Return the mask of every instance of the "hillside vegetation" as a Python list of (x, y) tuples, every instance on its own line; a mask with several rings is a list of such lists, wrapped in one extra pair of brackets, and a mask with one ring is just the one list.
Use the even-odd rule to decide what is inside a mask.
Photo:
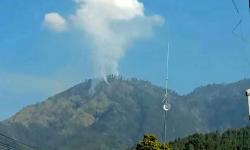
[[(92, 83), (96, 80), (88, 80), (52, 97), (40, 103), (26, 107), (10, 118), (0, 123), (0, 132), (4, 133), (16, 139), (18, 139), (28, 144), (38, 147), (43, 150), (70, 150), (74, 149), (89, 150), (117, 150), (128, 149), (133, 145), (146, 133), (153, 133), (160, 137), (162, 136), (163, 119), (162, 100), (164, 93), (164, 89), (154, 85), (149, 82), (136, 79), (125, 79), (111, 76), (107, 79), (109, 83), (101, 82), (97, 83), (93, 91)], [(246, 118), (247, 114), (247, 102), (244, 93), (245, 89), (250, 85), (250, 80), (245, 80), (230, 84), (216, 84), (198, 88), (191, 93), (187, 95), (182, 96), (173, 91), (170, 92), (169, 97), (171, 101), (172, 108), (169, 112), (167, 120), (168, 136), (168, 140), (173, 140), (179, 137), (184, 137), (197, 132), (201, 133), (219, 130), (224, 130), (228, 128), (243, 127), (248, 123)]]
[(250, 148), (250, 127), (245, 127), (247, 128), (237, 129), (232, 129), (228, 130), (223, 133), (216, 132), (205, 134), (195, 134), (182, 139), (178, 139), (172, 142), (165, 144), (165, 145), (159, 142), (154, 135), (144, 135), (144, 136), (143, 140), (138, 143), (132, 150), (249, 150)]

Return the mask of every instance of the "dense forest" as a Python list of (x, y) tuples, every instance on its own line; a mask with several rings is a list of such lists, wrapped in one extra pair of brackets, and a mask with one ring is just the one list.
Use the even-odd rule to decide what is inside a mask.
[(205, 134), (194, 134), (188, 137), (182, 139), (178, 139), (172, 142), (170, 142), (164, 145), (158, 141), (154, 135), (144, 135), (144, 136), (143, 140), (138, 143), (132, 150), (165, 150), (217, 150), (250, 150), (250, 127), (245, 127), (247, 128), (237, 129), (232, 129), (228, 130), (223, 133), (216, 132)]

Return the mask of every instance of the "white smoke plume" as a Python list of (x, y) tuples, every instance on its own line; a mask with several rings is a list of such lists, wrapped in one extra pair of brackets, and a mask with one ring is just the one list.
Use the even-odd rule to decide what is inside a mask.
[(144, 7), (143, 3), (136, 0), (74, 0), (77, 6), (75, 14), (71, 15), (67, 20), (71, 26), (81, 30), (90, 38), (91, 42), (93, 59), (94, 69), (94, 73), (96, 77), (105, 77), (110, 74), (118, 75), (119, 60), (124, 56), (126, 50), (135, 40), (149, 36), (152, 34), (152, 31), (155, 26), (163, 24), (164, 20), (161, 16), (156, 15), (152, 16), (146, 16), (144, 12)]
[(67, 30), (67, 23), (65, 19), (57, 13), (49, 13), (47, 14), (46, 14), (44, 18), (44, 22), (43, 24), (50, 29), (55, 31), (57, 32), (61, 32)]

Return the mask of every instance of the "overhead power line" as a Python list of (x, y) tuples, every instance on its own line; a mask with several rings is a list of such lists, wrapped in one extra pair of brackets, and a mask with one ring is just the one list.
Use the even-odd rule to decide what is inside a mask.
[(33, 146), (27, 144), (12, 138), (4, 134), (0, 133), (0, 150), (39, 150)]

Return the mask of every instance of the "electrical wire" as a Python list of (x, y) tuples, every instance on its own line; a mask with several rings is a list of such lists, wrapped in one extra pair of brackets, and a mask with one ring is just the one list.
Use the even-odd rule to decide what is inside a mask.
[(0, 145), (7, 148), (15, 150), (19, 150), (18, 146), (23, 146), (29, 149), (34, 150), (39, 150), (33, 146), (27, 144), (12, 138), (1, 133), (0, 134), (0, 138), (1, 136), (0, 141)]
[[(235, 0), (232, 0), (232, 3), (236, 14), (239, 18), (239, 20), (232, 30), (233, 35), (234, 35), (240, 39), (241, 41), (250, 46), (250, 41), (244, 36), (242, 24), (243, 23), (243, 19), (239, 8)], [(244, 48), (242, 49), (241, 49), (244, 54), (244, 58), (245, 62), (249, 65), (247, 66), (250, 66), (250, 61), (248, 55), (249, 55), (249, 51), (245, 51), (247, 50)], [(249, 1), (249, 12), (250, 10), (250, 0)]]
[[(242, 26), (243, 22), (243, 18), (241, 14), (240, 10), (236, 2), (234, 1), (236, 0), (232, 0), (232, 3), (236, 14), (239, 18), (239, 20), (232, 30), (232, 33), (239, 38), (244, 42), (248, 44), (250, 44), (250, 41), (247, 39), (246, 38), (243, 33), (243, 29)], [(250, 0), (249, 1), (249, 11), (250, 9)]]
[[(243, 21), (242, 16), (238, 7), (237, 2), (236, 4), (235, 0), (232, 0), (232, 3), (237, 16), (239, 17), (239, 20), (235, 26), (232, 31), (233, 34), (240, 37), (244, 42), (245, 40), (245, 39), (243, 35), (242, 28), (242, 23)], [(239, 34), (241, 35), (238, 35), (236, 31), (237, 31), (239, 27), (240, 29), (240, 33)]]

